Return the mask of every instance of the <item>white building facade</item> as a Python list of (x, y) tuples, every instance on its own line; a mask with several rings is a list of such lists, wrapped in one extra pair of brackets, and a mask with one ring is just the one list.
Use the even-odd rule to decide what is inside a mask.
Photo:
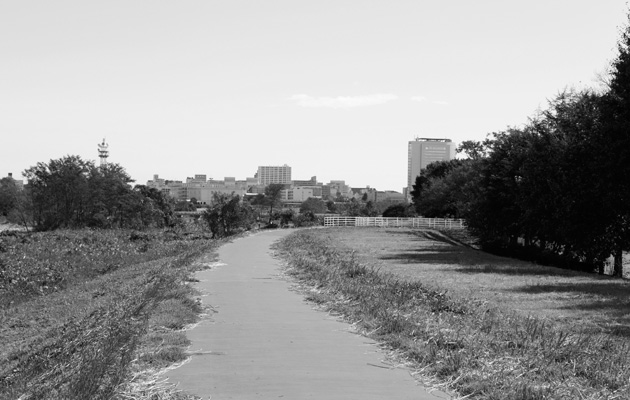
[(440, 161), (448, 161), (455, 158), (455, 143), (448, 139), (421, 138), (417, 138), (413, 141), (408, 142), (408, 171), (407, 194), (412, 190), (412, 187), (415, 183), (416, 178), (427, 165), (433, 162)]
[(262, 186), (266, 186), (272, 183), (287, 184), (291, 184), (291, 167), (286, 164), (282, 166), (259, 166), (256, 176), (258, 180), (258, 184)]

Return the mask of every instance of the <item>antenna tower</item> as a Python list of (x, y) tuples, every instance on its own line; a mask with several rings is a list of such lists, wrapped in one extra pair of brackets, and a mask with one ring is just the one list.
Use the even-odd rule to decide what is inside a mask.
[(98, 150), (100, 161), (100, 166), (103, 167), (107, 165), (107, 159), (109, 154), (108, 149), (109, 145), (105, 142), (105, 138), (101, 144), (98, 144)]

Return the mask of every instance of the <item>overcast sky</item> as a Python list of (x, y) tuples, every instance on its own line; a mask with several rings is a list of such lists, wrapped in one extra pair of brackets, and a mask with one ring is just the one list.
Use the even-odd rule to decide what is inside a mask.
[(110, 161), (121, 164), (139, 184), (158, 174), (163, 178), (179, 180), (200, 173), (219, 180), (228, 175), (241, 179), (254, 176), (258, 165), (291, 165), (294, 179), (345, 180), (350, 186), (402, 191), (407, 175), (407, 142), (417, 137), (449, 138), (456, 142), (484, 139), (488, 133), (520, 125), (564, 87), (597, 86), (597, 75), (605, 73), (616, 52), (616, 44), (627, 17), (626, 0), (431, 0), (297, 0), (63, 1), (0, 0), (0, 177), (12, 171), (18, 179), (25, 168), (70, 154), (97, 161), (97, 145), (104, 137), (110, 145)]

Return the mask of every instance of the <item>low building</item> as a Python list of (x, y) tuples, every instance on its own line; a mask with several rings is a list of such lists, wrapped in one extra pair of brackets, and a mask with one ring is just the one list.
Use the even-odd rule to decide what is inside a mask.
[(189, 201), (193, 199), (202, 204), (211, 204), (213, 197), (215, 193), (233, 194), (243, 196), (251, 187), (247, 185), (256, 182), (255, 178), (248, 178), (244, 181), (238, 181), (233, 177), (227, 177), (222, 180), (207, 179), (207, 175), (198, 174), (193, 177), (187, 177), (186, 182), (178, 181), (171, 181), (159, 178), (159, 175), (154, 175), (153, 180), (147, 181), (147, 186), (161, 190), (165, 194), (178, 201)]
[(320, 187), (312, 186), (314, 187), (293, 187), (281, 190), (281, 200), (287, 202), (301, 202), (305, 201), (309, 198), (322, 198), (322, 191)]

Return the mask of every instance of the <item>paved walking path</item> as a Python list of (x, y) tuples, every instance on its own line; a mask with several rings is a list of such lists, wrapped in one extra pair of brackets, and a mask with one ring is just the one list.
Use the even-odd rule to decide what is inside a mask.
[(190, 362), (167, 373), (170, 382), (179, 384), (179, 388), (208, 399), (320, 399), (324, 400), (383, 399), (437, 400), (448, 398), (439, 392), (430, 393), (416, 383), (407, 370), (383, 364), (384, 354), (368, 339), (348, 331), (349, 326), (322, 312), (313, 310), (301, 295), (290, 290), (290, 283), (279, 277), (278, 261), (271, 257), (269, 245), (287, 234), (287, 229), (263, 232), (236, 240), (220, 248), (219, 257), (223, 265), (198, 273), (198, 288), (205, 294), (204, 303), (211, 306), (216, 312), (187, 333), (193, 345), (190, 351), (194, 354)]

